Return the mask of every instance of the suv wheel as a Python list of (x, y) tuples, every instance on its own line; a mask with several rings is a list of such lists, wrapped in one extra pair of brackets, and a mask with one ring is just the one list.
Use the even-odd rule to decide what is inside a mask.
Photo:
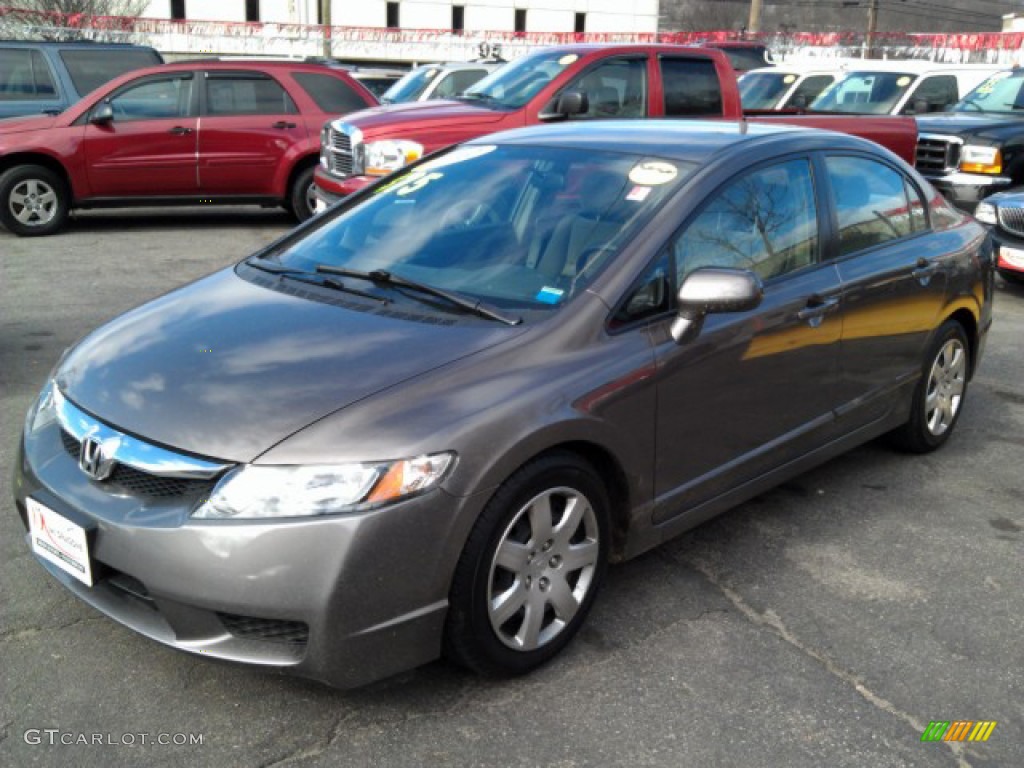
[(572, 453), (554, 453), (527, 464), (502, 485), (488, 503), (471, 532), (456, 569), (445, 630), (445, 654), (454, 661), (482, 674), (522, 674), (546, 662), (567, 645), (584, 621), (602, 581), (607, 562), (609, 501), (605, 487), (590, 465)]
[(12, 167), (0, 175), (0, 223), (11, 232), (20, 236), (40, 236), (53, 234), (63, 227), (68, 214), (69, 196), (65, 182), (57, 173), (43, 166), (30, 165)]
[(315, 166), (311, 166), (302, 170), (297, 174), (292, 186), (289, 197), (289, 208), (297, 220), (301, 222), (311, 218), (315, 211), (314, 207), (316, 199), (314, 193), (314, 174)]

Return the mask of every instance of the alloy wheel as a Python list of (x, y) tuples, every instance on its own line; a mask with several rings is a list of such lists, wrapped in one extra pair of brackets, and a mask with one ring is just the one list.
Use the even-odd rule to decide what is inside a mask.
[(953, 423), (961, 404), (966, 384), (966, 350), (960, 339), (952, 338), (946, 341), (937, 354), (930, 371), (924, 403), (926, 425), (932, 435), (939, 436), (945, 433)]

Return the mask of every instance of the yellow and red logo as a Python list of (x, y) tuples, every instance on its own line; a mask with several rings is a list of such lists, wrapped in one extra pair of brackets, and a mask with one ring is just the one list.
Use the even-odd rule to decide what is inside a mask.
[(962, 741), (983, 742), (988, 740), (997, 724), (997, 721), (931, 721), (925, 729), (921, 737), (921, 741), (925, 742), (948, 741)]

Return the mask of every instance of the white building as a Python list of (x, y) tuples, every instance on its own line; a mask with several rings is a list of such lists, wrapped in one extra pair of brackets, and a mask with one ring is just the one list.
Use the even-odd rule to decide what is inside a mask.
[[(450, 30), (472, 32), (520, 32), (653, 33), (657, 31), (660, 0), (332, 0), (330, 18), (332, 26), (387, 29)], [(184, 19), (196, 21), (244, 22), (315, 25), (323, 23), (319, 0), (152, 0), (142, 16), (155, 19)]]

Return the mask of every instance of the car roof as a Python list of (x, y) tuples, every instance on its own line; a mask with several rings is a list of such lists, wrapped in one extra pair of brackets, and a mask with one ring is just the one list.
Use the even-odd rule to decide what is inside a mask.
[(316, 62), (307, 62), (300, 60), (258, 59), (218, 59), (196, 58), (181, 60), (147, 68), (135, 70), (129, 74), (137, 75), (156, 72), (186, 70), (200, 68), (206, 70), (235, 70), (270, 71), (285, 70), (352, 75), (348, 69), (332, 67)]
[(465, 69), (486, 69), (495, 68), (500, 65), (508, 62), (484, 61), (459, 61), (455, 62), (449, 62), (427, 63), (419, 65), (414, 69), (419, 70), (430, 68), (454, 70)]
[(568, 122), (527, 127), (481, 137), (469, 143), (479, 145), (491, 144), (560, 146), (639, 155), (648, 155), (699, 163), (726, 148), (746, 143), (778, 141), (804, 149), (828, 147), (849, 149), (877, 147), (873, 143), (850, 135), (780, 123), (755, 123), (744, 120), (647, 120), (604, 120), (588, 122)]

